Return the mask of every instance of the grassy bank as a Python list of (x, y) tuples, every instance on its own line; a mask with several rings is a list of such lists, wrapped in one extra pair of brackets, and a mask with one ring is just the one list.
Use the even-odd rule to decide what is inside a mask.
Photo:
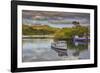
[(89, 36), (89, 34), (90, 32), (88, 27), (82, 26), (77, 26), (70, 28), (57, 28), (51, 27), (47, 25), (37, 25), (39, 26), (35, 25), (32, 26), (26, 25), (23, 24), (22, 29), (22, 34), (25, 35), (53, 35), (54, 37), (54, 39), (68, 39), (66, 40), (71, 39), (76, 35), (81, 36), (79, 37), (85, 36), (85, 37)]

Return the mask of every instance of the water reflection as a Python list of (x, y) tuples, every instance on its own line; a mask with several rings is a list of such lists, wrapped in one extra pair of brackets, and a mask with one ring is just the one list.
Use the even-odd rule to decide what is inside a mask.
[(90, 58), (90, 54), (89, 45), (87, 42), (79, 42), (67, 41), (67, 47), (66, 51), (65, 49), (63, 50), (59, 49), (51, 48), (51, 44), (53, 41), (53, 39), (23, 39), (23, 44), (22, 57), (22, 61), (25, 62), (33, 62), (37, 61), (35, 62), (40, 61), (51, 61), (64, 60), (68, 60), (83, 59), (88, 59)]
[(60, 50), (55, 48), (51, 48), (58, 53), (58, 56), (68, 56), (67, 49), (65, 50)]

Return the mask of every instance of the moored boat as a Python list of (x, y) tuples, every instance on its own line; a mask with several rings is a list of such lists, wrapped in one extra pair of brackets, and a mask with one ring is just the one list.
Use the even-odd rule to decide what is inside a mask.
[(67, 46), (66, 41), (55, 41), (57, 42), (53, 42), (51, 45), (52, 48), (63, 50), (67, 50)]
[(84, 42), (89, 40), (89, 38), (83, 37), (74, 36), (73, 41), (75, 41)]

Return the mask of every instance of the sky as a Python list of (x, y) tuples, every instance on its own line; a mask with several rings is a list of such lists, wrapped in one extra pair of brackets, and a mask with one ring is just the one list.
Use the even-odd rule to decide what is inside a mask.
[[(90, 23), (90, 14), (88, 13), (78, 13), (72, 12), (74, 13), (70, 12), (60, 12), (46, 11), (40, 11), (26, 10), (22, 10), (22, 24), (33, 25), (41, 24), (42, 26), (42, 24), (47, 25), (60, 27), (62, 26), (58, 26), (58, 24), (61, 25), (65, 26), (64, 27), (68, 26), (71, 27), (72, 26), (72, 22), (75, 21), (79, 21), (81, 25), (89, 25)], [(66, 22), (64, 23), (59, 23), (60, 21), (62, 22)], [(56, 25), (55, 22), (58, 22)]]

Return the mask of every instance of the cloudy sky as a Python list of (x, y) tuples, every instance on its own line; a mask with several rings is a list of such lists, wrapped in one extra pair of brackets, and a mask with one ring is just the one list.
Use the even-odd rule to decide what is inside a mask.
[[(46, 24), (48, 23), (49, 20), (49, 22), (52, 21), (64, 21), (70, 23), (72, 23), (74, 21), (79, 21), (81, 25), (82, 23), (83, 25), (88, 24), (89, 26), (90, 22), (90, 14), (88, 13), (78, 13), (72, 12), (74, 13), (70, 12), (58, 12), (44, 11), (40, 11), (26, 10), (22, 10), (22, 14), (23, 24), (29, 24), (34, 25), (35, 23), (39, 23), (43, 24), (41, 23)], [(46, 19), (44, 21), (38, 20), (35, 19)]]

